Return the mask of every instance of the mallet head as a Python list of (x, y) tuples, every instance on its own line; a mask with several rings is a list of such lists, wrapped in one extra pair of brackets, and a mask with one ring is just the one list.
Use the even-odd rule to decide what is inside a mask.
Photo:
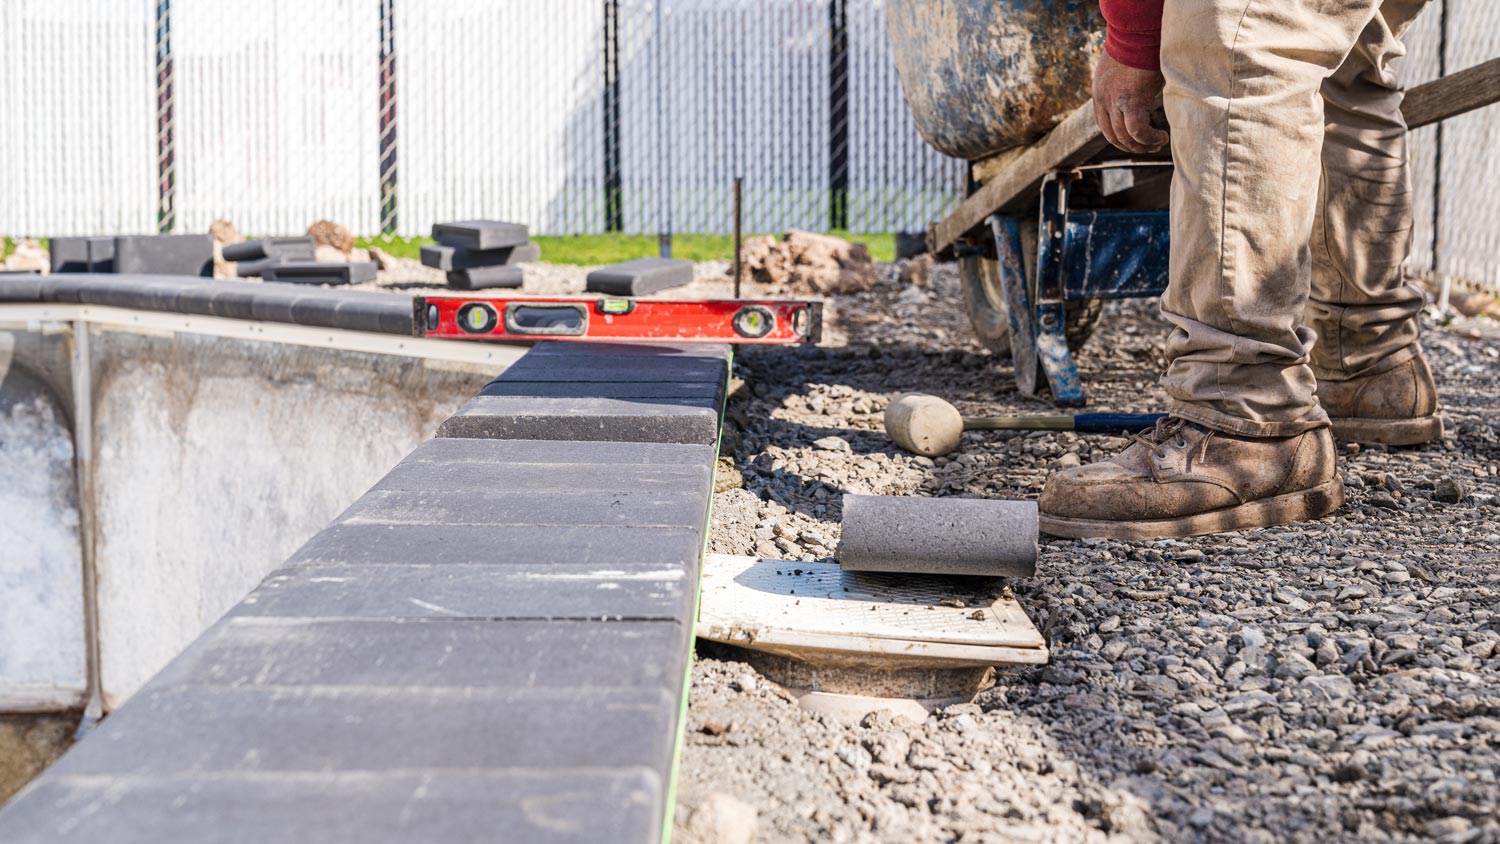
[(902, 449), (924, 456), (933, 457), (950, 453), (958, 447), (964, 428), (964, 418), (953, 405), (935, 396), (917, 393), (906, 393), (893, 400), (887, 408), (884, 419), (886, 432)]

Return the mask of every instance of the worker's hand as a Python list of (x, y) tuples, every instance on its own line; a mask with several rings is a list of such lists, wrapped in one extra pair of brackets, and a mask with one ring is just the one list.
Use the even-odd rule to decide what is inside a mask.
[(1133, 68), (1120, 63), (1105, 53), (1100, 58), (1093, 77), (1093, 103), (1098, 126), (1109, 142), (1118, 148), (1131, 153), (1155, 153), (1169, 142), (1168, 133), (1150, 126), (1150, 113), (1165, 83), (1161, 72)]

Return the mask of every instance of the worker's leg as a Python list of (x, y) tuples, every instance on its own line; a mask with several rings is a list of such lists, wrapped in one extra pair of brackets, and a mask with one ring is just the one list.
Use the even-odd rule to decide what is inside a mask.
[(1317, 206), (1324, 119), (1320, 87), (1340, 65), (1378, 9), (1380, 0), (1166, 0), (1161, 55), (1174, 162), (1170, 283), (1161, 303), (1164, 316), (1175, 326), (1168, 342), (1169, 369), (1162, 379), (1175, 419), (1110, 460), (1060, 473), (1050, 480), (1042, 496), (1043, 530), (1058, 535), (1140, 538), (1263, 525), (1321, 516), (1341, 505), (1343, 494), (1327, 418), (1314, 395), (1316, 379), (1308, 364), (1314, 333), (1301, 324), (1310, 289), (1309, 242)]
[(1315, 335), (1302, 323), (1310, 285), (1310, 239), (1318, 203), (1325, 116), (1320, 87), (1345, 59), (1380, 6), (1379, 0), (1166, 0), (1162, 52), (1166, 111), (1171, 125), (1174, 166), (1170, 283), (1162, 301), (1163, 314), (1175, 327), (1168, 344), (1169, 367), (1163, 381), (1174, 413), (1220, 431), (1258, 437), (1286, 436), (1328, 424), (1314, 395), (1315, 377), (1308, 364)]
[(1423, 292), (1404, 278), (1402, 267), (1410, 248), (1413, 221), (1412, 198), (1407, 155), (1407, 128), (1400, 112), (1402, 95), (1389, 62), (1405, 53), (1399, 39), (1427, 0), (1386, 0), (1340, 68), (1322, 84), (1326, 128), (1322, 156), (1321, 197), (1311, 239), (1312, 285), (1306, 321), (1318, 337), (1311, 354), (1311, 366), (1318, 379), (1318, 396), (1340, 439), (1405, 444), (1430, 441), (1441, 435), (1432, 376), (1416, 340)]

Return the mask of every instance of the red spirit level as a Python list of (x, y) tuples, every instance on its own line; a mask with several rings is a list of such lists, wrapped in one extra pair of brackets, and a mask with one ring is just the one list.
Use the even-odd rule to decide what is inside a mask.
[(415, 336), (501, 341), (554, 340), (595, 340), (785, 344), (818, 343), (821, 332), (821, 303), (789, 300), (673, 300), (596, 297), (538, 297), (486, 298), (444, 295), (414, 298)]

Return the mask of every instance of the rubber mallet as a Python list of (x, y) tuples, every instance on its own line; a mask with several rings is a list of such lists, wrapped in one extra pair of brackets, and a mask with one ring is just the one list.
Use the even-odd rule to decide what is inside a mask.
[(892, 401), (885, 412), (884, 422), (887, 433), (903, 450), (930, 457), (946, 454), (956, 449), (965, 430), (1034, 430), (1116, 434), (1127, 431), (1140, 431), (1154, 426), (1164, 414), (1119, 414), (1107, 413), (1006, 417), (965, 417), (951, 404), (935, 396), (917, 393), (906, 393)]
[(937, 498), (886, 496), (844, 495), (842, 502), (841, 537), (834, 556), (843, 570), (853, 571), (985, 576), (1032, 576), (1036, 569), (1039, 531), (1038, 504), (1032, 501), (944, 497)]

